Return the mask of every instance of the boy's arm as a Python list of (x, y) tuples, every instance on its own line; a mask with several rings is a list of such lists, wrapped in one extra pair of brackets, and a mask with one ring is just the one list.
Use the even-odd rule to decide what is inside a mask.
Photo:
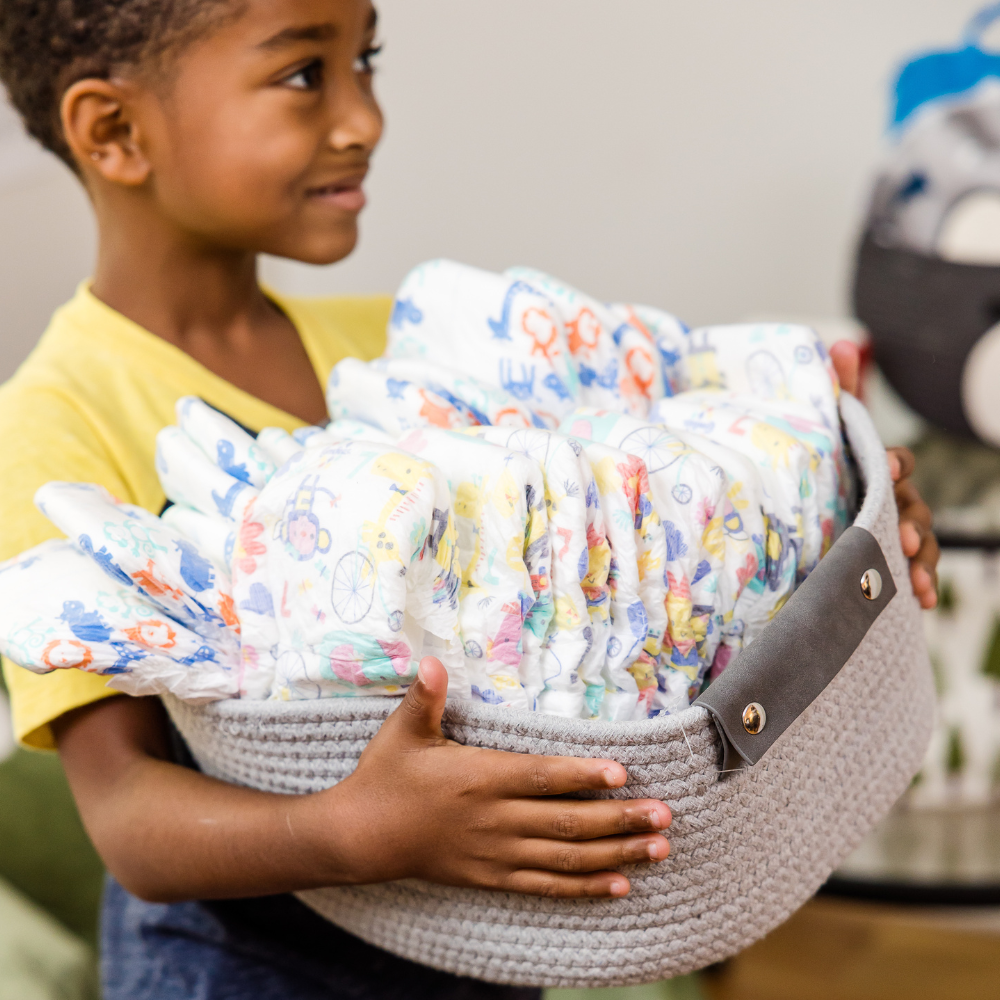
[(425, 659), (405, 698), (364, 751), (354, 774), (332, 788), (312, 795), (270, 794), (230, 785), (168, 762), (164, 713), (157, 699), (125, 697), (90, 705), (60, 719), (55, 726), (61, 757), (88, 832), (109, 870), (131, 893), (153, 901), (266, 895), (323, 886), (380, 882), (413, 876), (440, 883), (564, 897), (625, 895), (629, 880), (608, 868), (665, 859), (670, 847), (660, 832), (671, 822), (669, 807), (656, 800), (574, 800), (556, 796), (623, 786), (626, 769), (610, 760), (534, 756), (466, 747), (445, 739), (440, 728), (448, 677), (438, 660)]

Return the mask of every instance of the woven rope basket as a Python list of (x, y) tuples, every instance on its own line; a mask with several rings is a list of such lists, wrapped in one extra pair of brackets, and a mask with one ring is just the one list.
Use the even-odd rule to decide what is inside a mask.
[[(447, 734), (461, 743), (518, 752), (614, 758), (628, 768), (628, 784), (610, 796), (662, 798), (673, 809), (669, 859), (627, 872), (634, 888), (621, 900), (564, 901), (441, 886), (415, 881), (301, 892), (299, 898), (335, 924), (392, 953), (443, 970), (505, 984), (582, 987), (638, 984), (676, 976), (731, 956), (769, 932), (805, 902), (896, 801), (921, 765), (934, 717), (934, 690), (919, 614), (898, 540), (897, 513), (883, 447), (862, 405), (845, 396), (840, 407), (865, 494), (855, 522), (763, 633), (688, 711), (635, 724), (576, 721), (467, 703), (448, 704), (444, 724)], [(203, 772), (221, 779), (274, 793), (319, 791), (346, 777), (395, 702), (360, 698), (293, 702), (225, 701), (197, 707), (167, 698), (167, 708)], [(739, 724), (750, 700), (765, 705), (767, 723), (755, 737)], [(862, 594), (861, 574), (880, 566), (881, 595)]]

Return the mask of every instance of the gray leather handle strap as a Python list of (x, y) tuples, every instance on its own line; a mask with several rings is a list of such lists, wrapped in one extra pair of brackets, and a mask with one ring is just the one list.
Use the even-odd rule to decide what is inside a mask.
[(737, 769), (742, 761), (755, 765), (772, 745), (827, 686), (853, 654), (875, 620), (897, 591), (879, 544), (867, 530), (853, 526), (847, 529), (762, 633), (728, 667), (695, 702), (711, 712), (725, 747), (724, 771)]

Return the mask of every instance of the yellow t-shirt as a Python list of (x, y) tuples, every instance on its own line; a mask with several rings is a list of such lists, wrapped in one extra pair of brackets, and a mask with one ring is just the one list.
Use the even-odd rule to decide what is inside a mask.
[[(52, 479), (99, 483), (119, 499), (159, 513), (166, 501), (154, 467), (155, 436), (163, 426), (174, 423), (176, 399), (194, 394), (254, 431), (273, 425), (292, 431), (304, 422), (236, 387), (178, 349), (99, 301), (83, 284), (71, 301), (57, 310), (34, 351), (0, 391), (0, 562), (61, 533), (33, 507), (34, 492)], [(293, 299), (268, 292), (295, 325), (322, 386), (334, 365), (348, 355), (370, 360), (383, 352), (391, 301), (388, 297)], [(50, 722), (72, 709), (112, 695), (102, 677), (71, 669), (38, 675), (5, 661), (4, 671), (11, 698), (15, 736), (28, 747), (54, 749)]]

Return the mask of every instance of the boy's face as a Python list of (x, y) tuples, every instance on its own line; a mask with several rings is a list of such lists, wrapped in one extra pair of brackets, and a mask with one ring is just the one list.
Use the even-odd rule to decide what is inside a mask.
[(141, 90), (138, 99), (145, 154), (151, 167), (149, 190), (159, 209), (193, 237), (209, 246), (268, 253), (319, 264), (337, 261), (352, 251), (357, 239), (357, 217), (366, 202), (361, 187), (372, 152), (382, 133), (382, 116), (372, 91), (370, 57), (374, 54), (375, 12), (368, 0), (248, 0), (239, 14), (181, 52), (171, 66), (169, 86)]

